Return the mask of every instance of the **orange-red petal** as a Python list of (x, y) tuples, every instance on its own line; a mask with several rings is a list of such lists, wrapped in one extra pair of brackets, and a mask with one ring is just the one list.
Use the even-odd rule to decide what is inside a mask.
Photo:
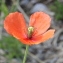
[(27, 28), (24, 18), (22, 14), (18, 12), (13, 12), (15, 13), (11, 13), (5, 18), (4, 23), (4, 27), (8, 33), (12, 35), (18, 39), (22, 38), (27, 36)]
[(38, 36), (34, 37), (35, 38), (33, 39), (38, 41), (34, 44), (38, 44), (44, 42), (49, 39), (53, 37), (54, 35), (55, 30), (53, 29), (51, 29), (49, 30), (43, 34)]
[(51, 18), (49, 17), (50, 16), (43, 12), (37, 12), (33, 14), (32, 14), (30, 18), (30, 21), (29, 26), (33, 26), (34, 27), (34, 31), (33, 36), (36, 36), (43, 33), (50, 27), (50, 24)]
[(54, 35), (55, 30), (54, 29), (50, 29), (52, 30), (49, 30), (43, 34), (35, 37), (31, 39), (26, 38), (22, 39), (19, 40), (23, 42), (22, 43), (29, 45), (39, 44), (53, 37)]

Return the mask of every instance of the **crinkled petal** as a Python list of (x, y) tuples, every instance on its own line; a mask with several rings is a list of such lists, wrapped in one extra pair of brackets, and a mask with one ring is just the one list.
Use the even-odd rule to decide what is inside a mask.
[(4, 27), (8, 33), (12, 35), (18, 39), (23, 38), (27, 36), (27, 28), (24, 18), (22, 14), (18, 12), (13, 12), (15, 13), (11, 13), (5, 18), (4, 23)]
[(34, 27), (34, 31), (33, 36), (36, 36), (43, 33), (50, 27), (50, 23), (51, 19), (48, 14), (47, 14), (43, 12), (37, 12), (33, 14), (32, 14), (30, 18), (30, 21), (29, 26), (33, 26)]
[(54, 35), (55, 30), (54, 29), (50, 29), (52, 30), (49, 30), (42, 35), (37, 36), (31, 39), (26, 38), (22, 39), (18, 39), (21, 41), (22, 41), (22, 43), (29, 45), (39, 44), (42, 43), (47, 40), (53, 37)]
[(36, 42), (34, 43), (36, 44), (42, 43), (49, 39), (53, 37), (54, 35), (55, 30), (53, 29), (51, 29), (49, 30), (43, 34), (38, 36), (34, 37), (34, 40), (38, 41)]

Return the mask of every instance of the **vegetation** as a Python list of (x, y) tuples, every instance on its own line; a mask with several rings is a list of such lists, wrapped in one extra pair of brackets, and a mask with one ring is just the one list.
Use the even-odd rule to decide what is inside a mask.
[(51, 11), (52, 9), (55, 13), (55, 19), (58, 20), (63, 20), (63, 3), (62, 3), (57, 0), (56, 0), (51, 7)]
[(7, 57), (11, 59), (12, 58), (22, 58), (23, 56), (22, 48), (25, 48), (25, 46), (18, 41), (18, 40), (11, 36), (6, 36), (8, 37), (5, 36), (4, 35), (0, 41), (0, 48), (4, 50), (6, 54)]

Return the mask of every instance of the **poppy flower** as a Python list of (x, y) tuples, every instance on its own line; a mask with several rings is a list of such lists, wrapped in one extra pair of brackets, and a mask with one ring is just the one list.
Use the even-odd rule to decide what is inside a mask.
[(43, 42), (53, 37), (54, 35), (54, 31), (56, 30), (52, 29), (48, 30), (49, 26), (50, 28), (51, 19), (48, 14), (47, 14), (43, 12), (35, 12), (35, 13), (31, 15), (29, 25), (27, 26), (25, 22), (25, 20), (23, 14), (18, 12), (13, 12), (15, 13), (11, 13), (5, 18), (4, 23), (4, 27), (9, 34), (10, 34), (19, 40), (21, 41), (19, 42), (23, 42), (21, 43), (28, 45), (38, 44)]

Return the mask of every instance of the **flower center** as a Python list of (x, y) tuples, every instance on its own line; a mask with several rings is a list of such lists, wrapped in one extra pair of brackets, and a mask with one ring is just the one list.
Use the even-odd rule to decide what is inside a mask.
[(31, 39), (32, 38), (32, 34), (34, 30), (34, 28), (32, 27), (28, 27), (28, 38)]

